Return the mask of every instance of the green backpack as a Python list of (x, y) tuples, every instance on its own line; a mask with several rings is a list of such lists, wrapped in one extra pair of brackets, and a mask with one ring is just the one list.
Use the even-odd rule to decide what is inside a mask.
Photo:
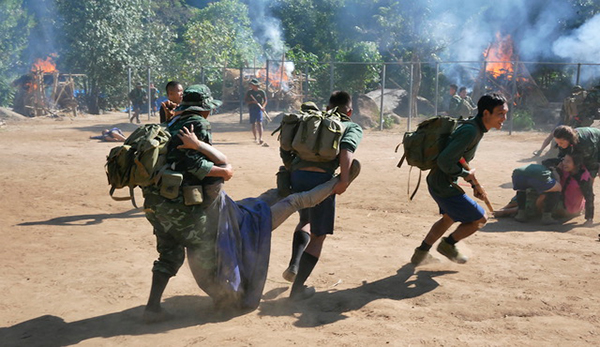
[(301, 113), (284, 114), (281, 124), (272, 134), (273, 135), (280, 131), (278, 139), (283, 150), (293, 152), (303, 160), (315, 162), (327, 162), (336, 159), (340, 151), (340, 141), (345, 130), (345, 126), (335, 109), (325, 112), (319, 111), (318, 108), (306, 107), (304, 105)]
[(406, 132), (403, 137), (403, 141), (397, 146), (395, 151), (397, 152), (401, 143), (404, 146), (404, 153), (396, 167), (400, 168), (405, 160), (411, 167), (416, 167), (420, 169), (419, 176), (419, 180), (414, 191), (410, 196), (410, 200), (413, 199), (420, 185), (422, 171), (431, 169), (437, 166), (437, 160), (438, 156), (446, 146), (448, 139), (457, 126), (465, 122), (462, 118), (457, 118), (439, 115), (428, 119), (420, 123), (415, 131), (411, 132)]
[[(123, 145), (112, 148), (107, 158), (105, 169), (108, 179), (108, 183), (111, 187), (110, 192), (110, 196), (116, 201), (132, 200), (133, 206), (137, 208), (133, 192), (133, 189), (137, 186), (144, 187), (152, 185), (157, 183), (160, 177), (160, 173), (166, 168), (166, 162), (167, 144), (171, 137), (165, 126), (158, 124), (149, 124), (138, 127), (126, 140)], [(113, 196), (115, 190), (119, 189), (129, 187), (129, 197), (117, 197)]]

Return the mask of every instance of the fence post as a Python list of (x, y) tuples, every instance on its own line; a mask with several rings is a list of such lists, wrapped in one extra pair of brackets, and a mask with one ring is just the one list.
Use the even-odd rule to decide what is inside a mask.
[(151, 69), (149, 65), (147, 69), (148, 88), (148, 94), (147, 92), (148, 98), (148, 121), (150, 121), (151, 113), (151, 98), (152, 100), (150, 84), (151, 84)]
[(514, 104), (510, 106), (512, 110), (509, 125), (509, 135), (512, 135), (513, 130), (514, 110), (516, 107), (516, 97), (518, 94), (517, 86), (518, 74), (519, 65), (518, 64), (518, 60), (517, 60), (514, 67), (513, 72), (513, 94), (512, 99)]
[(410, 81), (409, 88), (408, 103), (409, 101), (408, 110), (408, 114), (407, 131), (411, 131), (411, 127), (412, 109), (412, 96), (414, 75), (414, 66), (412, 62), (411, 61), (410, 68)]
[(380, 130), (383, 130), (384, 118), (384, 109), (383, 111), (384, 105), (384, 93), (385, 89), (386, 69), (386, 65), (384, 62), (382, 65), (381, 90), (380, 111)]
[(439, 89), (439, 62), (436, 62), (436, 68), (435, 87), (435, 105), (434, 109), (435, 111), (434, 115), (438, 115), (438, 109)]
[(307, 100), (309, 97), (310, 88), (309, 84), (308, 63), (305, 67), (305, 77), (306, 89), (306, 93), (305, 97), (303, 94), (303, 102)]
[(243, 67), (240, 67), (240, 74), (239, 93), (240, 103), (239, 112), (240, 120), (240, 124), (242, 124), (243, 120), (243, 112), (244, 100), (245, 92), (244, 94), (243, 77)]
[(201, 82), (202, 84), (206, 84), (205, 81), (205, 71), (203, 65), (201, 68)]
[(132, 103), (130, 99), (129, 98), (129, 93), (131, 93), (132, 81), (132, 71), (131, 66), (128, 66), (128, 103), (129, 107), (128, 108), (128, 119), (131, 120), (132, 116)]
[[(268, 58), (266, 61), (266, 73), (265, 92), (267, 96), (268, 99), (269, 97), (269, 64), (270, 66)], [(270, 103), (270, 102), (266, 105), (268, 106)]]
[(332, 59), (330, 62), (330, 96), (333, 92), (334, 90), (334, 63)]
[(578, 63), (577, 66), (577, 70), (576, 83), (574, 84), (579, 85), (580, 83), (580, 77), (581, 67), (581, 63)]

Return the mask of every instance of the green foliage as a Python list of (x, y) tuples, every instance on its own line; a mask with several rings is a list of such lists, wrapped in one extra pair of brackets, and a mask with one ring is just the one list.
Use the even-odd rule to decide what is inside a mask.
[(23, 0), (3, 0), (0, 9), (0, 53), (0, 87), (0, 106), (7, 106), (11, 104), (15, 92), (10, 83), (17, 77), (16, 71), (23, 65), (21, 59), (21, 52), (26, 48), (29, 32), (33, 25), (33, 21), (23, 8)]
[(394, 125), (394, 120), (391, 116), (387, 115), (383, 117), (383, 128), (386, 129), (392, 129)]
[[(64, 65), (69, 66), (72, 71), (86, 74), (88, 78), (87, 96), (90, 113), (99, 113), (98, 103), (101, 93), (111, 105), (124, 100), (127, 92), (126, 67), (131, 65), (136, 66), (161, 65), (161, 59), (169, 49), (172, 33), (163, 25), (149, 20), (153, 14), (148, 8), (148, 1), (138, 0), (123, 1), (115, 0), (90, 0), (86, 1), (70, 0), (56, 0), (56, 5), (64, 21), (59, 29), (62, 34), (63, 51), (61, 55)], [(135, 70), (134, 80), (144, 81), (145, 69)]]
[(530, 111), (523, 109), (517, 109), (512, 112), (513, 122), (513, 129), (518, 130), (525, 131), (534, 129), (535, 123), (532, 118), (532, 114)]
[[(349, 50), (340, 50), (336, 56), (336, 61), (347, 62), (352, 62), (353, 64), (344, 64), (336, 66), (336, 80), (346, 90), (352, 93), (356, 92), (363, 93), (369, 89), (374, 89), (380, 78), (381, 64), (366, 64), (381, 62), (382, 60), (375, 42), (357, 42)], [(355, 63), (366, 63), (364, 64), (354, 64)]]

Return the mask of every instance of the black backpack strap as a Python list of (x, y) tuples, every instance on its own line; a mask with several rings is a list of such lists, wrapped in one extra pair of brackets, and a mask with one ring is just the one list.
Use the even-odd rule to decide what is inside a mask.
[[(397, 166), (399, 169), (402, 165), (406, 157), (406, 153), (405, 155), (404, 153), (397, 165)], [(412, 170), (412, 167), (411, 168)]]
[(412, 168), (412, 165), (409, 171), (408, 181), (407, 188), (407, 196), (409, 196), (409, 200), (412, 201), (418, 190), (419, 189), (422, 176), (422, 170), (419, 170), (419, 176), (417, 184), (412, 194), (410, 194), (410, 179), (413, 166)]
[(138, 207), (135, 200), (134, 189), (133, 187), (129, 187), (129, 196), (119, 197), (113, 195), (116, 189), (114, 186), (111, 186), (109, 193), (112, 199), (116, 201), (124, 201), (131, 200), (134, 207), (138, 209)]

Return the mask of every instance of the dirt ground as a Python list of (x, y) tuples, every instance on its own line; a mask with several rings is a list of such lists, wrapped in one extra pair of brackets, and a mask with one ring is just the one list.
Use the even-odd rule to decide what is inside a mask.
[[(593, 228), (582, 228), (583, 216), (561, 225), (543, 227), (534, 223), (521, 224), (509, 219), (492, 219), (480, 232), (458, 244), (471, 259), (464, 265), (454, 264), (434, 253), (442, 262), (416, 268), (409, 264), (411, 253), (438, 217), (436, 206), (423, 185), (413, 202), (407, 202), (408, 168), (396, 169), (399, 154), (393, 152), (406, 126), (387, 131), (367, 131), (356, 155), (362, 163), (362, 173), (338, 202), (335, 234), (327, 239), (321, 259), (307, 284), (317, 287), (317, 295), (303, 302), (293, 303), (288, 300), (289, 286), (281, 277), (290, 253), (291, 237), (298, 216), (294, 216), (274, 232), (270, 268), (262, 303), (257, 310), (239, 315), (226, 315), (215, 311), (209, 298), (199, 290), (186, 263), (164, 292), (164, 307), (176, 317), (170, 321), (153, 325), (142, 324), (141, 315), (149, 292), (152, 262), (157, 256), (152, 231), (141, 210), (133, 209), (130, 203), (110, 199), (103, 164), (113, 144), (88, 139), (105, 128), (120, 126), (128, 135), (135, 127), (122, 112), (98, 116), (85, 115), (75, 118), (6, 119), (0, 130), (0, 214), (0, 345), (7, 346), (199, 346), (299, 345), (318, 346), (413, 345), (534, 346), (597, 345), (600, 341), (600, 254), (598, 208)], [(234, 179), (226, 183), (226, 191), (235, 199), (256, 196), (275, 185), (275, 174), (280, 162), (275, 138), (266, 136), (269, 147), (254, 145), (247, 123), (239, 124), (238, 114), (212, 115), (214, 144), (227, 154), (235, 169)], [(473, 164), (496, 209), (506, 204), (512, 195), (510, 178), (513, 168), (535, 161), (531, 155), (547, 134), (537, 132), (513, 133), (493, 130), (484, 137)]]

